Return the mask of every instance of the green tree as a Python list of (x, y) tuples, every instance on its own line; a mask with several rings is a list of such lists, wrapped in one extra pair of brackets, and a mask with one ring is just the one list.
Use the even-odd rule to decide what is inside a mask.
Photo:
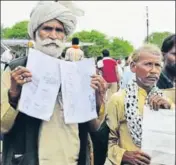
[[(75, 33), (72, 37), (77, 37), (79, 38), (81, 42), (90, 42), (95, 44), (92, 46), (87, 47), (83, 48), (84, 53), (85, 51), (85, 56), (92, 57), (100, 56), (103, 49), (107, 49), (110, 50), (111, 56), (115, 58), (124, 56), (128, 56), (133, 50), (133, 46), (127, 41), (123, 40), (124, 39), (113, 38), (112, 42), (111, 42), (106, 35), (100, 32), (95, 30), (90, 30), (92, 31), (83, 31)], [(71, 38), (68, 39), (71, 40)]]
[(28, 27), (28, 21), (22, 21), (17, 23), (11, 27), (4, 28), (2, 33), (2, 35), (3, 33), (2, 38), (9, 39), (13, 38), (18, 39), (24, 39), (28, 38), (27, 25)]
[(134, 49), (133, 45), (128, 41), (115, 37), (112, 41), (109, 47), (111, 54), (111, 56), (115, 58), (124, 57), (128, 56)]
[[(149, 35), (148, 40), (148, 42), (156, 45), (157, 45), (160, 49), (165, 38), (172, 34), (171, 32), (153, 32), (153, 33)], [(147, 36), (144, 41), (147, 42)]]
[(78, 37), (82, 43), (83, 42), (94, 43), (94, 45), (88, 47), (84, 47), (83, 50), (85, 52), (85, 56), (89, 57), (93, 57), (101, 55), (101, 52), (103, 48), (108, 47), (109, 43), (109, 40), (108, 40), (106, 35), (96, 30), (86, 31), (83, 30), (83, 31), (75, 33), (69, 40), (71, 40), (72, 37)]

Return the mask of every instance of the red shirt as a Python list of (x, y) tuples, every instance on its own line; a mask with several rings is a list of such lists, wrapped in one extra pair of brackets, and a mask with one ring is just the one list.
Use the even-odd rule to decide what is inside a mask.
[(104, 59), (103, 57), (103, 61), (102, 74), (104, 79), (109, 83), (117, 82), (117, 83), (119, 82), (119, 78), (117, 78), (116, 71), (117, 62), (113, 59), (109, 57), (105, 57)]

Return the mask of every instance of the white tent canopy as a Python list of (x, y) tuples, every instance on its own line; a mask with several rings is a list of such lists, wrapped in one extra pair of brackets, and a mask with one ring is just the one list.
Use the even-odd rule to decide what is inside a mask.
[[(11, 46), (19, 46), (26, 47), (29, 41), (30, 41), (32, 40), (22, 39), (3, 39), (0, 41), (6, 45)], [(80, 44), (78, 45), (83, 46), (90, 46), (95, 44), (93, 43), (88, 43), (80, 42)], [(66, 45), (66, 47), (70, 47), (71, 46), (71, 42), (67, 42)]]

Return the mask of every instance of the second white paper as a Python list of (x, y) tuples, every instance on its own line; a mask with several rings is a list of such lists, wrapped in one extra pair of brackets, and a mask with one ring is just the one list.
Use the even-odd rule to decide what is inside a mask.
[(95, 90), (91, 88), (90, 83), (91, 85), (91, 75), (95, 74), (95, 63), (94, 59), (86, 59), (76, 62), (60, 61), (61, 72), (62, 88), (63, 102), (65, 123), (67, 124), (76, 123), (80, 123), (88, 121), (92, 119), (97, 118), (96, 105), (95, 94)]

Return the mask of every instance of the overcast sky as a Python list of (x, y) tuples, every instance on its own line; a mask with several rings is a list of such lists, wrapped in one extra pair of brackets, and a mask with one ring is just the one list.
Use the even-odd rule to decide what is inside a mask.
[[(76, 31), (96, 29), (106, 34), (110, 37), (121, 37), (129, 41), (136, 47), (140, 46), (146, 36), (146, 6), (150, 7), (149, 8), (149, 29), (150, 33), (157, 31), (159, 32), (166, 31), (175, 33), (175, 1), (131, 1), (133, 2), (127, 1), (75, 1), (76, 5), (81, 8), (85, 11), (85, 16), (78, 18), (78, 23)], [(1, 23), (6, 27), (11, 26), (17, 22), (20, 21), (29, 19), (29, 15), (33, 7), (36, 5), (37, 1), (1, 1)]]

